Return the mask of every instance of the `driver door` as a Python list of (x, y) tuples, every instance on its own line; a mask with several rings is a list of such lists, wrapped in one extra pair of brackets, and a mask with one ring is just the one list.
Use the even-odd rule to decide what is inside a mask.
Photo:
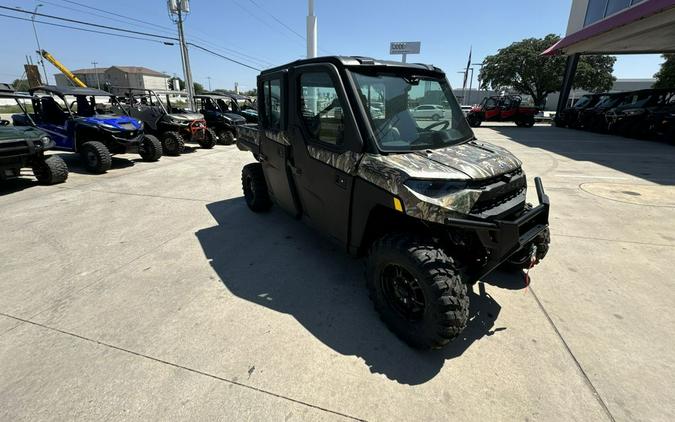
[(343, 244), (347, 245), (351, 197), (358, 156), (362, 149), (362, 143), (347, 95), (335, 66), (329, 64), (301, 66), (295, 69), (289, 78), (294, 100), (289, 115), (289, 132), (293, 155), (292, 160), (292, 174), (303, 211), (303, 215), (309, 224)]

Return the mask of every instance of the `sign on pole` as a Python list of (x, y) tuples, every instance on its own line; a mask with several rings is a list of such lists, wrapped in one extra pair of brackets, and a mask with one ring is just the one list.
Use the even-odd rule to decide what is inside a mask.
[(402, 54), (402, 60), (405, 64), (408, 53), (409, 54), (419, 54), (421, 47), (421, 42), (418, 41), (414, 42), (390, 42), (390, 54), (395, 55)]

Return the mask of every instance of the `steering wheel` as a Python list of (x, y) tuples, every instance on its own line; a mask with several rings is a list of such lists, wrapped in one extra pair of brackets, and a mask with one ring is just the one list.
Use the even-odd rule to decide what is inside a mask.
[(0, 126), (8, 126), (10, 123), (10, 121), (2, 119), (0, 119)]
[(425, 128), (424, 130), (427, 131), (438, 126), (443, 125), (443, 128), (440, 130), (444, 130), (448, 128), (450, 123), (448, 120), (443, 120), (445, 121), (441, 121), (434, 123), (433, 123)]

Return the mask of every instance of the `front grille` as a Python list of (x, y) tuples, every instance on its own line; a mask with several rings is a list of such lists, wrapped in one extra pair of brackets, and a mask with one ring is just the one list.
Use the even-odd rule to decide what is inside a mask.
[(503, 205), (520, 197), (524, 200), (526, 189), (526, 178), (520, 167), (514, 171), (487, 179), (475, 181), (470, 184), (471, 187), (482, 190), (482, 192), (478, 199), (474, 204), (471, 211), (472, 214), (481, 215), (502, 214), (511, 210), (510, 208), (504, 209), (500, 209)]
[(24, 140), (22, 141), (16, 141), (4, 142), (0, 143), (0, 157), (10, 157), (19, 155), (30, 154), (30, 148), (28, 142)]

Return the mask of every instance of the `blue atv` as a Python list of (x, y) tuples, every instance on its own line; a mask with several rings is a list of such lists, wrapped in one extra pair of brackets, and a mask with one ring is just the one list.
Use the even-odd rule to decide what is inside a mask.
[(112, 154), (138, 153), (144, 161), (157, 161), (162, 155), (162, 145), (156, 137), (144, 133), (142, 123), (136, 119), (126, 116), (121, 116), (110, 113), (114, 97), (108, 92), (90, 88), (45, 86), (41, 86), (28, 90), (32, 96), (33, 114), (12, 115), (14, 125), (22, 126), (34, 125), (49, 134), (56, 144), (54, 149), (79, 153), (86, 169), (93, 173), (105, 173), (111, 166)]

